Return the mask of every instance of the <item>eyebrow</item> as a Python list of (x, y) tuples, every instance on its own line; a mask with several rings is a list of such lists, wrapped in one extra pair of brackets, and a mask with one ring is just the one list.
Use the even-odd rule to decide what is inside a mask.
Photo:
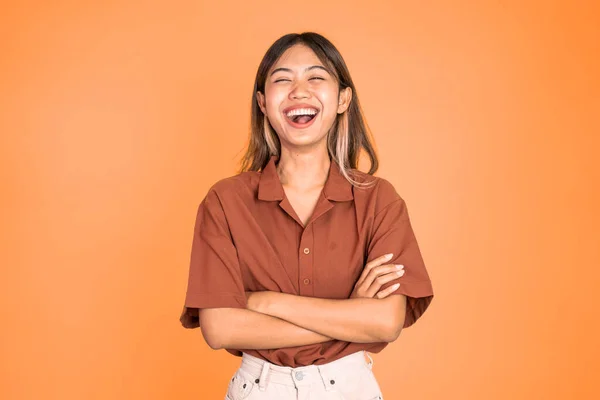
[[(329, 73), (329, 71), (324, 67), (320, 65), (312, 65), (314, 66), (307, 67), (305, 70), (305, 72), (307, 72), (314, 69), (321, 69)], [(277, 68), (271, 72), (270, 76), (271, 76), (277, 72), (281, 71), (288, 72), (293, 72), (291, 69), (283, 67), (279, 67), (281, 68)]]

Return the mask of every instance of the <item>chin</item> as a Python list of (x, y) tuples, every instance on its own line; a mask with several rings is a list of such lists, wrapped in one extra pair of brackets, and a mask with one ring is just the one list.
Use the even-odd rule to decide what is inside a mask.
[(327, 136), (326, 134), (317, 136), (313, 135), (309, 135), (300, 133), (301, 134), (296, 134), (288, 132), (285, 136), (286, 141), (291, 145), (296, 146), (308, 146), (317, 144), (322, 142), (326, 140)]

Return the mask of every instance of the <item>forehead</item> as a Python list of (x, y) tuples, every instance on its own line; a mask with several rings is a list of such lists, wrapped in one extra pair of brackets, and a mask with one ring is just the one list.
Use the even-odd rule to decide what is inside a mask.
[(286, 67), (292, 69), (299, 69), (314, 65), (319, 65), (323, 66), (323, 64), (311, 48), (305, 45), (299, 44), (291, 47), (286, 50), (273, 66), (272, 70), (279, 67)]

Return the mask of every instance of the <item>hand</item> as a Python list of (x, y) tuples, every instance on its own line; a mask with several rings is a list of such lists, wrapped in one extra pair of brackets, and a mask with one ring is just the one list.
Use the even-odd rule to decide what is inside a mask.
[(385, 298), (399, 288), (400, 284), (393, 285), (380, 292), (380, 289), (384, 284), (404, 275), (404, 265), (382, 264), (392, 258), (384, 255), (373, 260), (366, 265), (349, 298), (371, 298), (375, 297), (379, 299)]

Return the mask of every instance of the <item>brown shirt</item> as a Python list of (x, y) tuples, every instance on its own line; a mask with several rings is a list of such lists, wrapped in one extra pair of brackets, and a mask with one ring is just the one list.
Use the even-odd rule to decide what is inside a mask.
[[(432, 284), (422, 258), (408, 215), (406, 204), (389, 181), (355, 170), (355, 179), (362, 181), (376, 179), (376, 184), (365, 189), (354, 188), (342, 175), (336, 162), (332, 158), (328, 178), (310, 219), (305, 228), (288, 200), (276, 170), (277, 157), (273, 156), (262, 171), (248, 171), (220, 180), (212, 186), (198, 208), (192, 245), (188, 284), (184, 307), (180, 320), (185, 328), (199, 328), (198, 309), (223, 307), (246, 308), (245, 291), (273, 291), (318, 298), (347, 299), (367, 262), (388, 253), (395, 254), (388, 264), (404, 264), (405, 275), (383, 285), (383, 289), (399, 281), (401, 287), (393, 293), (408, 296), (404, 328), (411, 326), (425, 312), (433, 298)], [(360, 343), (332, 340), (321, 343), (295, 347), (263, 350), (243, 349), (225, 349), (232, 354), (241, 357), (242, 351), (278, 365), (293, 367), (323, 364), (361, 350), (378, 354), (388, 343)]]

